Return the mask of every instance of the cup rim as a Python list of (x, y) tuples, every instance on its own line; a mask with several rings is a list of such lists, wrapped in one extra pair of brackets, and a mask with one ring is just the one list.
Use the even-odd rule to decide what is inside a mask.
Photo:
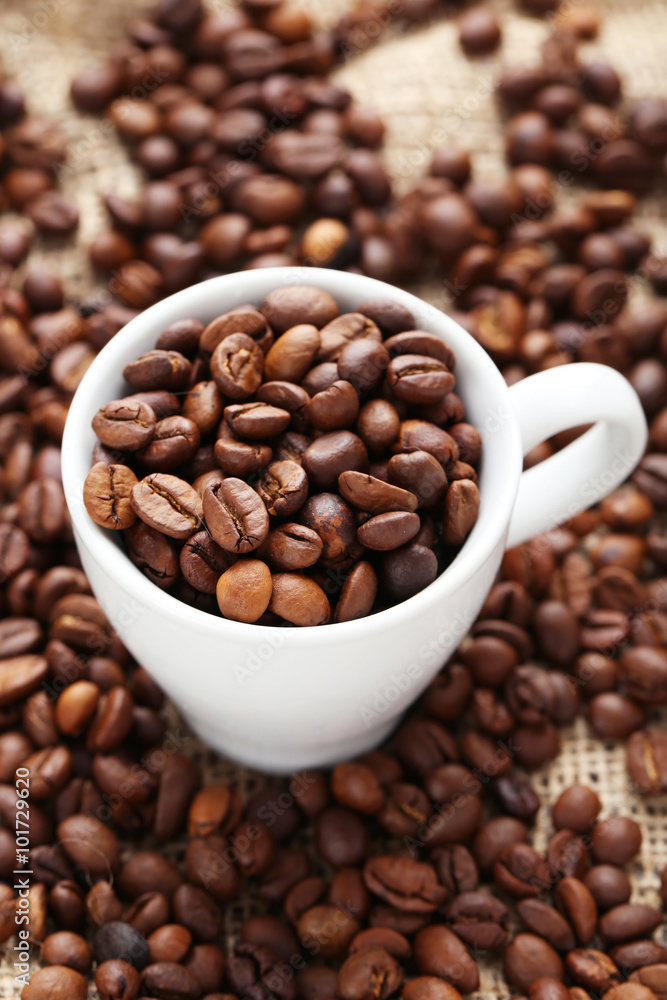
[[(389, 608), (354, 621), (327, 624), (322, 637), (331, 641), (361, 640), (386, 626), (399, 627), (432, 605), (434, 611), (448, 593), (456, 592), (478, 571), (508, 529), (522, 470), (521, 438), (507, 386), (498, 368), (474, 338), (448, 315), (409, 292), (373, 278), (329, 269), (281, 267), (251, 270), (218, 276), (181, 290), (151, 306), (129, 321), (100, 351), (85, 374), (71, 402), (62, 440), (62, 481), (77, 544), (83, 546), (107, 576), (130, 597), (159, 614), (179, 619), (183, 625), (233, 641), (259, 643), (278, 630), (291, 633), (290, 641), (308, 645), (323, 632), (320, 627), (291, 627), (249, 624), (220, 618), (191, 606), (155, 585), (137, 568), (113, 538), (114, 533), (103, 529), (89, 517), (82, 500), (83, 481), (90, 468), (90, 448), (84, 456), (85, 438), (91, 436), (90, 417), (110, 395), (100, 390), (108, 380), (108, 371), (120, 372), (120, 358), (130, 345), (151, 327), (158, 332), (177, 319), (203, 312), (197, 301), (219, 294), (221, 313), (244, 301), (261, 299), (273, 288), (302, 284), (322, 288), (338, 299), (351, 296), (358, 303), (375, 298), (390, 298), (412, 311), (421, 328), (463, 343), (466, 356), (473, 359), (475, 368), (493, 390), (490, 406), (503, 406), (510, 417), (500, 428), (505, 439), (505, 476), (494, 482), (492, 503), (489, 483), (483, 486), (479, 519), (454, 560), (434, 581), (417, 594)], [(457, 359), (462, 347), (455, 348)]]

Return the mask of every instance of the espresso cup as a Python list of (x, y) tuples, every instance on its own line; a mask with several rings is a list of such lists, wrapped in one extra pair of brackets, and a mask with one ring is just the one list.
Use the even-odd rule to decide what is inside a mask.
[[(627, 380), (615, 370), (598, 364), (569, 364), (535, 374), (508, 388), (496, 365), (468, 332), (443, 313), (407, 292), (366, 277), (325, 269), (279, 268), (250, 271), (218, 277), (177, 293), (138, 315), (104, 347), (85, 375), (71, 405), (62, 443), (63, 482), (81, 561), (97, 599), (125, 645), (158, 682), (199, 737), (222, 754), (245, 765), (272, 772), (326, 765), (358, 755), (381, 743), (466, 636), (495, 578), (505, 549), (560, 524), (602, 499), (628, 476), (642, 456), (648, 432), (639, 399)], [(176, 320), (194, 316), (206, 323), (243, 302), (258, 304), (274, 288), (299, 284), (314, 285), (331, 293), (344, 313), (377, 296), (393, 299), (413, 312), (418, 327), (445, 339), (456, 355), (457, 391), (466, 405), (466, 419), (480, 430), (484, 442), (479, 474), (481, 503), (478, 521), (455, 560), (434, 582), (413, 597), (385, 611), (355, 621), (310, 628), (260, 626), (221, 619), (191, 607), (159, 589), (132, 564), (115, 533), (105, 531), (89, 518), (81, 496), (95, 441), (90, 421), (100, 406), (127, 393), (122, 367), (153, 347), (161, 330)], [(522, 455), (561, 430), (592, 423), (587, 432), (542, 464), (522, 473)]]

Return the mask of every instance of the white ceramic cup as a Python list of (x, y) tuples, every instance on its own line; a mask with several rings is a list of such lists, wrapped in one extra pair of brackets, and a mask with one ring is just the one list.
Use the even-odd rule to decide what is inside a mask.
[[(469, 630), (496, 576), (505, 549), (555, 526), (600, 500), (628, 476), (643, 453), (647, 435), (644, 416), (636, 392), (616, 370), (596, 364), (569, 364), (531, 376), (509, 390), (494, 363), (470, 335), (450, 318), (408, 293), (372, 279), (333, 270), (282, 268), (250, 271), (219, 277), (179, 292), (135, 317), (100, 353), (84, 377), (71, 406), (63, 440), (63, 481), (80, 557), (96, 596), (126, 646), (164, 689), (196, 733), (219, 752), (246, 765), (273, 772), (330, 764), (361, 753), (385, 740), (404, 710), (418, 697)], [(418, 327), (444, 338), (456, 354), (457, 391), (465, 402), (468, 420), (481, 430), (484, 443), (479, 478), (481, 505), (478, 522), (452, 564), (426, 590), (390, 609), (361, 620), (312, 628), (280, 628), (232, 622), (193, 609), (156, 587), (126, 557), (115, 534), (99, 527), (88, 517), (81, 498), (95, 440), (90, 421), (100, 405), (129, 392), (121, 373), (125, 364), (153, 347), (160, 332), (173, 321), (194, 316), (205, 322), (243, 302), (259, 303), (272, 288), (297, 284), (315, 285), (332, 293), (345, 313), (371, 298), (388, 297), (412, 310)], [(522, 455), (555, 433), (586, 422), (596, 424), (586, 434), (542, 464), (522, 474)]]

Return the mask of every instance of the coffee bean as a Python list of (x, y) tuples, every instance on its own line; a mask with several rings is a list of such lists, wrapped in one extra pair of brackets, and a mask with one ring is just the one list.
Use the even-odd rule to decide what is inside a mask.
[(67, 855), (84, 871), (94, 875), (107, 876), (117, 868), (119, 859), (119, 850), (117, 838), (111, 829), (94, 817), (81, 814), (72, 816), (58, 824), (57, 832), (60, 843)]
[(137, 450), (148, 444), (153, 438), (156, 427), (155, 415), (151, 407), (144, 403), (131, 401), (119, 400), (107, 404), (99, 410), (93, 419), (93, 429), (102, 443), (115, 450)]
[(136, 520), (136, 514), (131, 503), (131, 493), (138, 479), (126, 465), (108, 465), (100, 462), (93, 466), (85, 480), (83, 496), (87, 511), (96, 524), (115, 530), (122, 530), (131, 526)]
[(359, 922), (343, 910), (331, 905), (318, 905), (306, 910), (299, 918), (297, 925), (298, 937), (308, 949), (316, 948), (323, 958), (331, 960), (338, 960), (345, 956), (351, 941), (361, 928)]
[(254, 622), (262, 616), (268, 607), (272, 597), (272, 580), (270, 571), (265, 563), (257, 559), (246, 559), (238, 562), (225, 571), (219, 578), (216, 588), (218, 604), (224, 617), (236, 621)]
[(86, 740), (87, 747), (92, 750), (104, 752), (110, 751), (120, 744), (130, 732), (132, 725), (132, 711), (133, 703), (132, 698), (126, 687), (119, 685), (112, 687), (100, 698), (96, 715), (92, 725), (88, 732)]
[(624, 739), (641, 727), (644, 722), (644, 713), (640, 705), (625, 696), (613, 691), (606, 691), (592, 697), (587, 709), (587, 718), (594, 732), (599, 738), (616, 739)]
[(316, 326), (303, 323), (290, 328), (282, 334), (269, 350), (264, 361), (264, 370), (267, 379), (298, 383), (303, 379), (311, 368), (320, 347), (320, 333)]
[(362, 560), (356, 564), (350, 572), (343, 586), (335, 609), (334, 620), (338, 622), (349, 621), (362, 617), (370, 613), (374, 605), (378, 587), (377, 577), (371, 564)]
[(614, 944), (651, 935), (656, 928), (664, 921), (660, 910), (646, 904), (633, 903), (624, 903), (613, 907), (601, 916), (599, 928), (602, 939), (608, 944)]
[(123, 1000), (132, 1000), (139, 995), (140, 987), (140, 976), (136, 969), (128, 962), (118, 959), (112, 959), (98, 965), (95, 974), (95, 984), (101, 996)]
[(565, 828), (583, 834), (589, 830), (595, 821), (601, 808), (600, 800), (594, 791), (587, 786), (575, 784), (565, 789), (554, 804), (552, 811), (552, 821), (555, 828), (560, 829)]
[(574, 933), (567, 921), (556, 909), (539, 899), (526, 898), (521, 900), (517, 905), (517, 910), (522, 920), (529, 930), (543, 938), (554, 948), (558, 951), (567, 952), (575, 948), (576, 944)]
[(49, 965), (61, 965), (75, 970), (85, 977), (90, 972), (92, 961), (92, 950), (84, 938), (77, 934), (65, 930), (50, 934), (42, 943), (42, 959)]
[(631, 893), (631, 884), (627, 874), (621, 869), (611, 864), (599, 864), (594, 866), (584, 875), (584, 881), (593, 896), (600, 911), (605, 911), (615, 906), (629, 901)]
[(529, 844), (518, 843), (505, 848), (494, 863), (493, 870), (494, 878), (505, 891), (518, 898), (536, 897), (549, 886), (551, 879), (548, 865)]
[(243, 333), (235, 333), (224, 338), (216, 347), (211, 356), (211, 372), (217, 386), (223, 395), (236, 400), (248, 399), (259, 387), (262, 376), (263, 354), (260, 348), (250, 337)]
[(554, 891), (554, 897), (558, 906), (565, 914), (574, 928), (577, 937), (580, 944), (588, 944), (594, 935), (597, 923), (597, 908), (593, 897), (585, 883), (576, 878), (567, 876), (558, 882)]
[(199, 448), (201, 437), (198, 426), (192, 421), (177, 415), (158, 421), (150, 442), (137, 450), (137, 456), (143, 465), (149, 469), (158, 472), (171, 472), (191, 460)]
[(191, 374), (191, 365), (184, 356), (177, 351), (170, 351), (155, 349), (140, 356), (136, 361), (128, 363), (123, 370), (123, 376), (136, 391), (152, 391), (156, 390), (179, 391), (185, 387)]
[(323, 434), (308, 447), (303, 457), (303, 466), (314, 489), (324, 491), (336, 485), (340, 474), (349, 471), (365, 472), (368, 467), (368, 457), (365, 446), (358, 436), (347, 430), (340, 430)]
[(413, 943), (415, 963), (420, 973), (427, 976), (438, 976), (458, 988), (464, 993), (472, 992), (479, 987), (479, 974), (477, 966), (458, 937), (441, 924), (422, 928), (417, 934)]
[(357, 532), (357, 536), (362, 545), (375, 551), (389, 551), (395, 549), (409, 541), (420, 530), (420, 521), (417, 514), (404, 512), (393, 511), (374, 516), (360, 526)]
[(272, 591), (268, 609), (296, 626), (308, 626), (326, 624), (330, 617), (330, 605), (325, 593), (314, 581), (299, 573), (276, 573), (271, 577)]
[(619, 660), (620, 678), (630, 696), (642, 702), (662, 702), (667, 696), (667, 655), (662, 650), (648, 646), (638, 646), (625, 652)]
[(200, 529), (203, 515), (202, 502), (198, 494), (189, 484), (175, 476), (158, 473), (153, 473), (134, 485), (131, 492), (131, 503), (134, 510), (144, 523), (170, 537), (178, 539), (188, 538)]
[(528, 832), (524, 823), (517, 819), (507, 816), (498, 816), (488, 820), (481, 826), (474, 839), (472, 846), (472, 850), (477, 863), (483, 871), (491, 871), (502, 852), (510, 846), (527, 840)]
[(656, 728), (652, 728), (639, 732), (633, 733), (628, 740), (626, 748), (626, 757), (628, 770), (637, 788), (643, 793), (658, 794), (665, 790), (667, 786), (667, 740), (663, 731)]
[[(629, 982), (638, 983), (653, 991), (660, 1000), (664, 994), (667, 983), (667, 965), (664, 963), (657, 963), (652, 965), (648, 965), (631, 973), (629, 978)], [(645, 1000), (650, 1000), (650, 998), (645, 998)]]
[(622, 978), (614, 962), (603, 952), (590, 948), (581, 948), (570, 951), (566, 957), (566, 967), (570, 976), (578, 985), (597, 993), (607, 992), (617, 982)]
[(642, 841), (642, 833), (638, 824), (630, 818), (617, 815), (613, 815), (601, 821), (594, 827), (591, 837), (591, 849), (596, 863), (604, 863), (621, 866), (628, 863), (639, 851)]
[(203, 497), (203, 511), (209, 531), (214, 539), (225, 551), (242, 554), (255, 550), (264, 540), (268, 533), (268, 516), (265, 506), (255, 491), (240, 479), (228, 478), (219, 485), (206, 488)]
[(142, 521), (139, 521), (125, 531), (124, 535), (129, 557), (148, 577), (162, 589), (167, 589), (173, 584), (177, 577), (179, 567), (178, 552), (174, 544), (157, 530), (151, 528)]
[(150, 965), (142, 973), (141, 985), (144, 990), (156, 997), (176, 997), (180, 1000), (195, 1000), (200, 994), (200, 988), (197, 980), (186, 968), (171, 961), (161, 961)]
[(39, 969), (31, 975), (30, 980), (21, 992), (25, 1000), (41, 1000), (45, 997), (49, 997), (55, 1000), (84, 1000), (87, 996), (87, 985), (86, 980), (82, 974), (75, 970), (63, 965), (56, 964)]
[(437, 574), (437, 560), (432, 550), (414, 543), (408, 543), (385, 556), (382, 562), (379, 579), (383, 591), (395, 599), (403, 600), (416, 594), (433, 581)]
[(262, 311), (277, 334), (282, 334), (297, 322), (309, 323), (319, 329), (324, 326), (338, 315), (338, 306), (329, 294), (319, 289), (307, 286), (295, 286), (277, 289), (267, 295), (262, 304)]
[(486, 950), (500, 947), (506, 942), (509, 912), (503, 903), (488, 893), (480, 892), (469, 892), (458, 895), (447, 907), (446, 916), (448, 925), (461, 940), (470, 947)]
[(542, 976), (546, 976), (562, 981), (565, 973), (563, 963), (557, 953), (547, 942), (532, 934), (520, 933), (507, 945), (504, 954), (504, 971), (507, 978), (516, 988), (525, 991), (529, 990), (533, 982)]
[(197, 532), (186, 541), (179, 554), (179, 563), (182, 574), (189, 584), (197, 590), (207, 594), (214, 594), (219, 577), (234, 563), (235, 559), (234, 554), (228, 553), (214, 542), (206, 530)]

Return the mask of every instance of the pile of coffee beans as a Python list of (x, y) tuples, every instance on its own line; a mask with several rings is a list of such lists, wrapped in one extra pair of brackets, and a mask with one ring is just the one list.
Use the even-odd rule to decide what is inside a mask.
[[(338, 1000), (455, 1000), (476, 986), (480, 966), (500, 967), (521, 1000), (658, 1000), (667, 994), (667, 950), (663, 945), (667, 871), (660, 872), (662, 909), (630, 900), (643, 833), (629, 816), (602, 810), (594, 786), (568, 788), (552, 807), (553, 837), (537, 852), (532, 828), (542, 801), (524, 773), (556, 758), (560, 731), (582, 710), (595, 737), (627, 742), (628, 797), (667, 791), (667, 736), (655, 708), (667, 701), (667, 554), (662, 514), (667, 507), (667, 321), (665, 268), (632, 218), (642, 194), (663, 177), (667, 107), (659, 98), (624, 104), (618, 76), (606, 63), (581, 63), (577, 43), (596, 35), (600, 15), (586, 4), (565, 4), (534, 68), (502, 72), (498, 95), (508, 112), (508, 180), (496, 185), (474, 179), (468, 154), (446, 146), (406, 198), (395, 200), (377, 154), (385, 126), (326, 76), (335, 59), (374, 41), (383, 6), (363, 2), (329, 35), (314, 31), (305, 15), (272, 0), (253, 0), (210, 14), (195, 0), (163, 0), (152, 16), (136, 18), (106, 64), (72, 84), (76, 106), (95, 114), (107, 109), (150, 179), (137, 204), (108, 197), (113, 229), (97, 238), (90, 253), (118, 302), (67, 307), (61, 281), (26, 259), (33, 230), (63, 241), (76, 225), (76, 211), (53, 184), (66, 148), (55, 127), (28, 115), (13, 81), (0, 78), (1, 200), (19, 216), (0, 224), (0, 937), (10, 940), (27, 902), (16, 893), (16, 773), (30, 771), (30, 949), (45, 965), (23, 990), (24, 1000), (85, 999), (93, 974), (100, 997)], [(161, 692), (124, 649), (94, 598), (79, 565), (60, 482), (60, 440), (70, 398), (92, 357), (139, 308), (197, 278), (238, 267), (304, 262), (347, 268), (394, 281), (436, 275), (461, 321), (493, 356), (508, 382), (576, 359), (601, 361), (629, 374), (651, 423), (649, 449), (631, 483), (563, 527), (510, 551), (477, 623), (386, 750), (337, 766), (330, 775), (307, 772), (246, 797), (226, 785), (205, 786), (182, 731), (166, 726)], [(182, 414), (184, 389), (146, 390), (157, 421)], [(202, 324), (184, 331), (157, 351), (179, 351), (193, 367)], [(420, 19), (441, 8), (428, 0), (388, 2), (390, 16)], [(225, 915), (240, 898), (252, 910), (234, 943), (225, 939)], [(192, 588), (179, 564), (172, 592), (203, 607), (215, 599)], [(467, 52), (492, 43), (489, 17), (466, 27)], [(568, 433), (534, 449), (526, 464), (537, 463), (572, 438)], [(559, 196), (587, 183), (576, 206), (561, 208)], [(199, 420), (211, 408), (212, 391), (191, 401)], [(523, 0), (532, 14), (555, 6), (548, 0)], [(640, 303), (626, 300), (637, 287), (656, 293)], [(332, 147), (340, 158), (317, 162)], [(159, 409), (174, 394), (177, 410)]]
[(92, 420), (99, 442), (83, 493), (86, 508), (96, 524), (123, 531), (129, 557), (164, 590), (182, 580), (199, 595), (215, 595), (222, 616), (239, 622), (309, 626), (353, 620), (410, 597), (431, 583), (457, 552), (477, 520), (480, 503), (475, 467), (481, 452), (481, 434), (466, 421), (463, 403), (455, 391), (455, 355), (441, 338), (417, 328), (411, 312), (391, 300), (377, 299), (360, 304), (358, 311), (341, 314), (333, 296), (317, 287), (301, 285), (270, 291), (259, 308), (246, 304), (213, 319), (206, 327), (196, 319), (177, 321), (161, 333), (154, 348), (125, 366), (122, 374), (134, 393), (103, 405)]

